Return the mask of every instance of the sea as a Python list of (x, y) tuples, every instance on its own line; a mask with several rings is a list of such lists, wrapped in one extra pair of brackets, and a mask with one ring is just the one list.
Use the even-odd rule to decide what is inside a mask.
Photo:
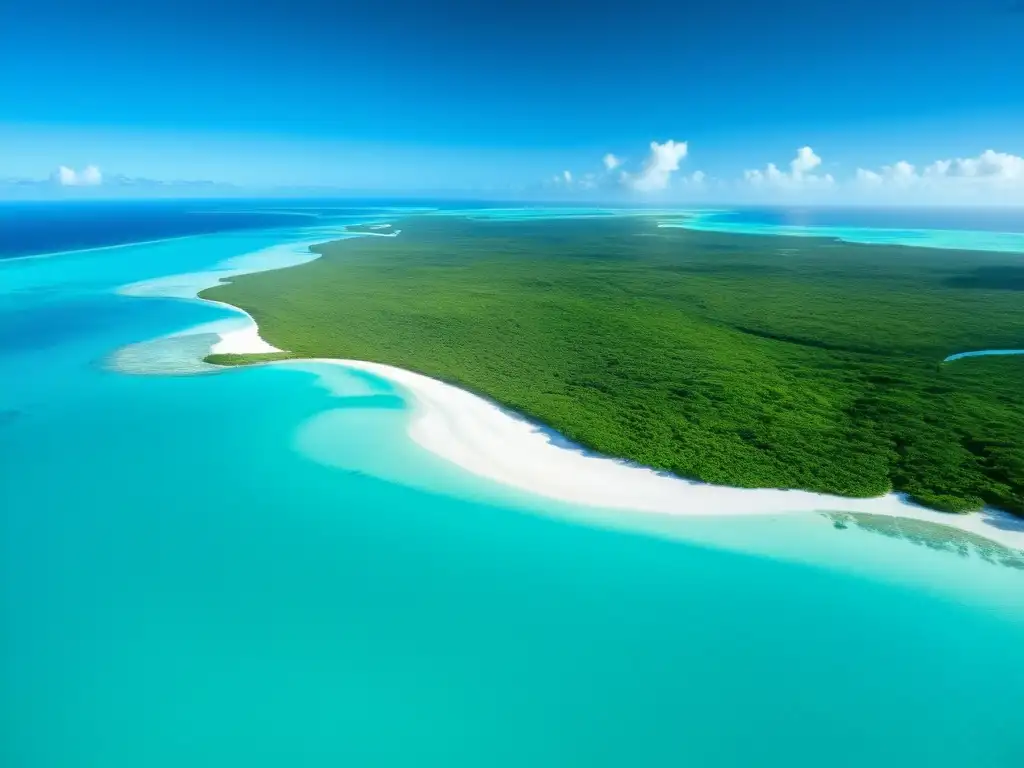
[[(268, 269), (306, 258), (305, 244), (341, 237), (345, 224), (385, 221), (412, 211), (509, 218), (616, 215), (606, 209), (547, 209), (398, 200), (0, 203), (0, 765), (11, 768), (197, 768), (305, 766), (585, 767), (1021, 767), (1024, 763), (1024, 572), (963, 547), (847, 526), (821, 515), (679, 519), (558, 504), (469, 475), (414, 444), (406, 434), (414, 403), (401, 388), (370, 374), (309, 362), (219, 371), (199, 365), (201, 330), (239, 317), (231, 308), (195, 300), (192, 287), (247, 269)], [(1005, 211), (760, 210), (691, 212), (665, 221), (740, 232), (806, 234), (943, 247), (955, 242), (1024, 253), (1024, 215)]]
[(853, 243), (926, 247), (946, 249), (1024, 253), (1024, 208), (878, 208), (790, 207), (786, 208), (758, 208), (712, 209), (685, 212), (680, 216), (666, 216), (663, 226), (680, 226), (688, 229), (739, 234), (821, 237)]

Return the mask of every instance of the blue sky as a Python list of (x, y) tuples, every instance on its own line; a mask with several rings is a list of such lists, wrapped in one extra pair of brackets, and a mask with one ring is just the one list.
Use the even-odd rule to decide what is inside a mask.
[[(1016, 0), (869, 0), (842, 4), (829, 0), (720, 0), (716, 2), (465, 2), (282, 2), (38, 0), (0, 5), (0, 70), (15, 76), (0, 78), (0, 179), (62, 179), (74, 186), (110, 189), (124, 179), (222, 181), (251, 191), (313, 185), (358, 192), (570, 197), (753, 198), (782, 192), (799, 199), (844, 199), (864, 195), (886, 200), (967, 197), (1024, 200), (1024, 87), (1024, 4)], [(609, 152), (623, 162), (609, 170), (601, 160)]]

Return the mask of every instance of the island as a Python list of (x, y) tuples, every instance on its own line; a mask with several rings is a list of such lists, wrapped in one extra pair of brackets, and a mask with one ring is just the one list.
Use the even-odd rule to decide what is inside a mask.
[[(962, 351), (1017, 348), (1024, 339), (1024, 262), (1019, 254), (854, 244), (811, 238), (728, 234), (659, 227), (657, 217), (639, 215), (581, 219), (493, 220), (417, 214), (379, 230), (357, 227), (354, 232), (402, 232), (399, 237), (353, 237), (312, 247), (322, 258), (283, 270), (242, 276), (203, 292), (201, 297), (236, 305), (252, 315), (279, 358), (344, 358), (372, 361), (415, 371), (483, 395), (595, 451), (705, 482), (739, 487), (803, 489), (857, 498), (897, 491), (932, 509), (961, 513), (990, 505), (1024, 516), (1024, 356), (976, 356), (943, 362)], [(211, 355), (207, 361), (230, 366), (265, 360), (267, 355)]]

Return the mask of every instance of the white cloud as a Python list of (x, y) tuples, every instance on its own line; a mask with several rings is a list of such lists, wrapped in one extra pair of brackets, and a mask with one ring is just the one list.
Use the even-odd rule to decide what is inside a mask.
[(866, 186), (878, 186), (884, 182), (884, 177), (880, 174), (876, 172), (860, 168), (858, 168), (856, 172), (856, 181)]
[(570, 170), (565, 170), (560, 173), (556, 174), (551, 178), (550, 182), (553, 186), (560, 187), (568, 187), (573, 186), (573, 175)]
[(974, 157), (936, 160), (919, 171), (907, 161), (900, 161), (877, 170), (858, 168), (854, 180), (861, 193), (887, 194), (894, 197), (898, 195), (923, 202), (960, 201), (997, 202), (1024, 197), (1024, 157), (996, 151), (989, 149)]
[(908, 183), (915, 178), (916, 172), (913, 165), (905, 161), (900, 161), (891, 166), (887, 166), (883, 169), (887, 178), (899, 184), (903, 184)]
[(956, 177), (987, 178), (1020, 182), (1024, 182), (1024, 157), (998, 152), (990, 149), (983, 152), (976, 158), (961, 158), (953, 160), (939, 161), (929, 166), (926, 172), (931, 172), (937, 175), (946, 175)]
[(782, 171), (773, 163), (769, 163), (764, 170), (744, 170), (744, 179), (750, 184), (757, 186), (771, 186), (788, 189), (818, 188), (832, 186), (835, 180), (831, 174), (820, 175), (814, 172), (822, 163), (821, 157), (816, 154), (810, 146), (805, 146), (798, 149), (795, 157), (789, 164), (790, 168), (788, 172)]
[(769, 179), (776, 179), (781, 175), (777, 168), (773, 163), (769, 163), (765, 172), (758, 170), (751, 170), (749, 169), (744, 171), (744, 179), (751, 184), (759, 185), (764, 183)]
[[(568, 169), (554, 176), (546, 184), (564, 188), (572, 187), (579, 190), (590, 191), (601, 189), (609, 191), (616, 185), (638, 192), (657, 192), (668, 188), (674, 175), (679, 171), (681, 161), (688, 156), (688, 142), (671, 140), (660, 143), (652, 140), (649, 145), (649, 153), (641, 169), (636, 172), (621, 170), (626, 163), (621, 157), (609, 152), (602, 157), (603, 170), (574, 176)], [(703, 187), (708, 179), (702, 170), (680, 177), (681, 183), (689, 187)]]
[(705, 196), (713, 190), (724, 200), (751, 201), (777, 200), (783, 193), (787, 201), (816, 202), (883, 202), (917, 204), (940, 203), (1015, 204), (1024, 202), (1024, 157), (988, 149), (975, 156), (944, 159), (918, 165), (904, 160), (873, 168), (855, 167), (838, 179), (823, 170), (827, 163), (809, 146), (799, 147), (787, 165), (768, 164), (759, 169), (747, 169), (739, 182), (716, 179), (699, 170), (685, 175), (680, 169), (688, 154), (688, 142), (668, 140), (662, 143), (651, 141), (649, 153), (642, 167), (635, 170), (618, 156), (608, 153), (601, 158), (601, 166), (575, 175), (567, 170), (558, 173), (548, 182), (549, 186), (586, 192), (601, 190), (611, 193), (615, 185), (641, 193), (660, 193), (674, 185), (681, 195)]
[(900, 161), (892, 165), (883, 166), (879, 171), (875, 171), (858, 168), (855, 174), (854, 181), (863, 186), (877, 188), (886, 184), (903, 187), (912, 185), (918, 177), (914, 166), (906, 161)]
[(97, 186), (101, 184), (103, 180), (101, 171), (96, 165), (89, 165), (77, 172), (72, 168), (61, 165), (54, 173), (52, 177), (54, 181), (62, 186)]
[(671, 175), (679, 169), (679, 163), (688, 155), (688, 142), (677, 142), (672, 139), (660, 144), (654, 140), (650, 144), (650, 153), (641, 172), (637, 174), (631, 174), (624, 172), (621, 177), (622, 182), (634, 190), (641, 192), (647, 192), (663, 190), (669, 186)]
[(62, 186), (72, 186), (76, 184), (77, 180), (77, 175), (75, 171), (65, 166), (60, 166), (56, 172), (56, 179)]
[(102, 184), (102, 174), (99, 168), (94, 165), (89, 165), (79, 173), (78, 180), (80, 185), (90, 186)]
[(928, 165), (919, 173), (911, 163), (900, 161), (890, 166), (883, 166), (879, 173), (861, 168), (857, 169), (857, 180), (878, 183), (888, 182), (905, 185), (944, 180), (975, 180), (997, 182), (1019, 183), (1024, 184), (1024, 157), (987, 150), (976, 157), (939, 160)]
[(809, 146), (805, 146), (797, 150), (797, 155), (791, 163), (792, 176), (796, 177), (800, 177), (812, 171), (821, 164), (822, 160)]

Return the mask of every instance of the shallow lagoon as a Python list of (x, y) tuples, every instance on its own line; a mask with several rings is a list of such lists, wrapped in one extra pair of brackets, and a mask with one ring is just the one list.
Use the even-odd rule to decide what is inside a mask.
[(1024, 685), (1024, 571), (813, 515), (720, 521), (623, 514), (550, 503), (464, 475), (407, 440), (408, 401), (384, 379), (306, 362), (206, 375), (127, 375), (111, 368), (111, 355), (127, 346), (233, 316), (230, 310), (188, 301), (120, 295), (123, 285), (206, 270), (233, 258), (328, 233), (295, 230), (231, 233), (0, 264), (0, 361), (6, 374), (0, 381), (0, 462), (3, 649), (2, 762), (11, 766), (332, 765), (662, 765), (1017, 765), (1024, 748), (1018, 723)]
[[(866, 218), (866, 225), (853, 226), (837, 223), (836, 218), (845, 216), (843, 211), (801, 211), (794, 215), (780, 215), (780, 211), (768, 209), (747, 211), (707, 210), (667, 215), (659, 225), (666, 227), (679, 227), (693, 230), (739, 234), (829, 238), (854, 243), (892, 245), (946, 249), (1024, 253), (1024, 220), (1021, 216), (1003, 212), (997, 217), (956, 210), (944, 216), (925, 215), (920, 211), (903, 212), (906, 217), (924, 219), (928, 226), (901, 226), (891, 211), (845, 211), (847, 218)], [(949, 226), (941, 221), (963, 219), (963, 227)], [(1007, 232), (990, 228), (997, 225), (1006, 226)], [(790, 223), (795, 219), (802, 223)]]

